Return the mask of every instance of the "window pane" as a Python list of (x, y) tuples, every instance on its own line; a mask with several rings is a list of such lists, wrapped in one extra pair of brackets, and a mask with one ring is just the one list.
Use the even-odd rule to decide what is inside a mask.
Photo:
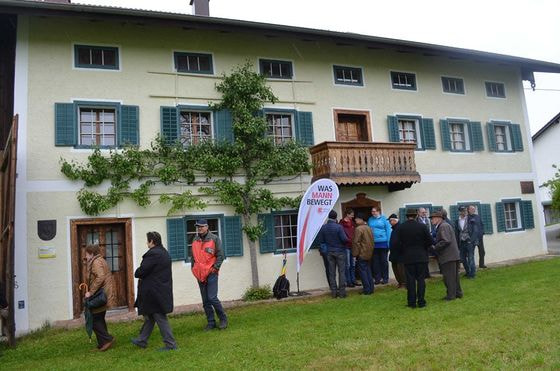
[(196, 56), (188, 56), (188, 70), (191, 71), (198, 71), (200, 70), (198, 62), (198, 57)]
[(115, 112), (111, 110), (104, 110), (101, 112), (100, 119), (101, 121), (106, 122), (114, 122), (115, 120)]
[(199, 56), (200, 70), (203, 71), (209, 71), (211, 70), (210, 61), (210, 57), (202, 56), (200, 58)]
[(343, 81), (344, 80), (344, 76), (343, 69), (338, 68), (337, 70), (336, 68), (336, 79), (339, 80)]
[(103, 53), (104, 61), (104, 65), (110, 66), (114, 66), (116, 65), (116, 61), (115, 54), (116, 56), (115, 50), (104, 50)]
[(88, 48), (78, 48), (78, 63), (81, 65), (87, 65), (91, 64), (90, 55), (90, 49)]
[(271, 76), (276, 77), (280, 77), (282, 76), (280, 70), (280, 64), (276, 63), (271, 63)]
[(281, 76), (284, 77), (291, 77), (291, 73), (289, 64), (285, 63), (281, 63), (280, 65), (281, 69)]
[(176, 65), (177, 70), (183, 71), (188, 70), (187, 65), (187, 56), (179, 55), (177, 58), (177, 67)]
[(95, 65), (101, 65), (103, 64), (102, 57), (102, 50), (100, 49), (93, 49), (91, 50), (92, 58), (92, 64)]

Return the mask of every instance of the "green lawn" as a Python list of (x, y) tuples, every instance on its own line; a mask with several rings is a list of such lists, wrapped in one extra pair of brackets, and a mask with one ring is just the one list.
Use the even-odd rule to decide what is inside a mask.
[(475, 280), (462, 280), (465, 298), (451, 302), (443, 302), (444, 286), (440, 279), (433, 279), (427, 286), (427, 307), (423, 309), (406, 308), (406, 292), (392, 287), (377, 289), (373, 296), (363, 296), (353, 293), (346, 299), (332, 299), (325, 296), (302, 301), (262, 304), (229, 310), (230, 326), (226, 331), (203, 332), (204, 318), (201, 314), (174, 317), (171, 322), (180, 350), (161, 353), (155, 350), (161, 346), (161, 339), (156, 329), (148, 349), (135, 349), (128, 340), (136, 335), (141, 323), (109, 324), (110, 330), (117, 339), (116, 347), (105, 353), (93, 352), (83, 329), (44, 331), (21, 339), (17, 350), (5, 350), (0, 358), (0, 369), (42, 369), (273, 369), (450, 369), (531, 369), (535, 368), (560, 369), (560, 258), (479, 272)]

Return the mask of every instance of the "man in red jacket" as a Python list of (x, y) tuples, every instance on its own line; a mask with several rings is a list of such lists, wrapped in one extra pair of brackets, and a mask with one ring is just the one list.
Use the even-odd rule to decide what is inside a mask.
[(205, 332), (216, 328), (215, 312), (219, 319), (219, 329), (226, 329), (228, 325), (227, 316), (218, 297), (218, 276), (221, 265), (225, 257), (221, 245), (221, 241), (219, 237), (209, 231), (208, 224), (206, 219), (200, 219), (196, 221), (197, 234), (194, 239), (192, 244), (191, 269), (198, 282), (202, 299), (204, 310), (208, 321)]
[(341, 224), (349, 240), (346, 244), (347, 248), (346, 253), (346, 269), (345, 274), (347, 287), (355, 287), (357, 283), (356, 284), (355, 269), (355, 259), (352, 255), (351, 251), (352, 247), (352, 242), (354, 234), (355, 229), (354, 218), (354, 212), (351, 208), (345, 209), (345, 214), (344, 218), (340, 220), (339, 224)]

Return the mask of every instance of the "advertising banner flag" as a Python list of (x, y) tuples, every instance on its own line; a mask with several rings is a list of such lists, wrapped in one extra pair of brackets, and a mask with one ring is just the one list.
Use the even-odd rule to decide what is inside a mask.
[(305, 255), (311, 246), (320, 229), (328, 217), (329, 212), (332, 210), (339, 197), (339, 191), (336, 183), (329, 179), (319, 179), (309, 186), (301, 201), (298, 214), (297, 229), (297, 272), (299, 272)]

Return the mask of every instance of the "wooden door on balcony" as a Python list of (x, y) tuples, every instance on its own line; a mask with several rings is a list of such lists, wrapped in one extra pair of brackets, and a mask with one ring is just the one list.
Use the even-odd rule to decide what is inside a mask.
[(349, 142), (362, 141), (366, 142), (371, 140), (369, 112), (365, 111), (335, 110), (334, 112), (335, 120), (336, 140), (342, 142)]

